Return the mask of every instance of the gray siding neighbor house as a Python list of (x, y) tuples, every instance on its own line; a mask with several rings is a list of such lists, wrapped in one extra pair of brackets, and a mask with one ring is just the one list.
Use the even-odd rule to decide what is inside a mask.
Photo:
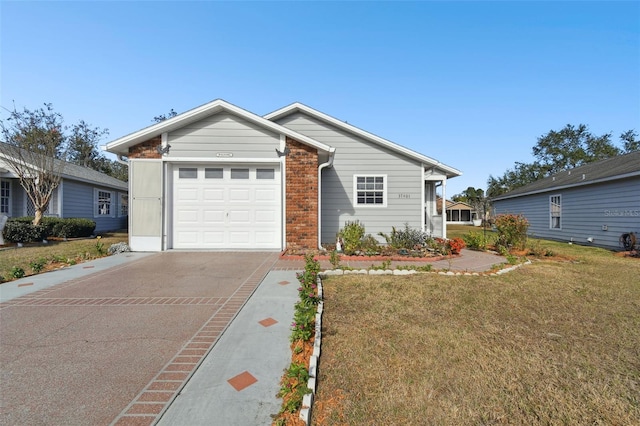
[(495, 214), (511, 213), (524, 215), (530, 223), (529, 233), (536, 237), (597, 246), (610, 249), (623, 249), (619, 239), (623, 234), (631, 232), (640, 233), (640, 151), (592, 163), (559, 173), (497, 197), (492, 200)]
[[(128, 220), (128, 184), (112, 177), (94, 170), (66, 162), (63, 168), (61, 183), (54, 191), (45, 215), (64, 218), (86, 218), (96, 222), (95, 232), (99, 232), (126, 229)], [(33, 216), (35, 212), (33, 204), (21, 186), (16, 175), (12, 171), (10, 167), (0, 158), (0, 214), (10, 217)]]
[(445, 192), (447, 179), (458, 176), (462, 173), (444, 164), (299, 103), (295, 103), (264, 116), (260, 116), (222, 100), (216, 100), (108, 143), (105, 150), (129, 159), (131, 205), (129, 235), (131, 248), (136, 251), (158, 251), (170, 249), (197, 249), (282, 250), (290, 248), (315, 249), (323, 245), (336, 243), (336, 235), (346, 222), (358, 220), (365, 225), (367, 234), (390, 233), (392, 227), (405, 224), (442, 237), (446, 237), (446, 222), (436, 208), (436, 187)]

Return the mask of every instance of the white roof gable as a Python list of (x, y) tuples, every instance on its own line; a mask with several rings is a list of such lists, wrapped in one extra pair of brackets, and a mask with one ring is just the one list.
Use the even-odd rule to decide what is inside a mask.
[(276, 121), (281, 118), (297, 112), (302, 112), (334, 126), (391, 150), (423, 163), (427, 168), (435, 167), (445, 172), (448, 177), (454, 177), (462, 175), (462, 172), (444, 164), (435, 159), (426, 156), (402, 146), (361, 129), (330, 116), (298, 102), (292, 104), (270, 113), (264, 116), (265, 119)]
[(287, 128), (227, 102), (221, 99), (218, 99), (177, 115), (176, 116), (152, 125), (108, 143), (105, 148), (107, 151), (122, 155), (127, 155), (129, 147), (131, 147), (167, 132), (178, 129), (188, 124), (223, 111), (243, 118), (248, 121), (270, 130), (276, 133), (286, 135), (300, 142), (313, 147), (321, 151), (329, 152), (333, 152), (334, 148), (301, 134)]

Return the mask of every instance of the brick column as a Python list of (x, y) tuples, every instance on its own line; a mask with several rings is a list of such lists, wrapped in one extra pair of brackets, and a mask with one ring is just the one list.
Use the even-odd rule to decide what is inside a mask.
[(318, 245), (318, 149), (313, 148), (287, 137), (286, 144), (290, 151), (286, 159), (286, 232), (285, 230), (287, 248), (294, 249), (316, 249)]

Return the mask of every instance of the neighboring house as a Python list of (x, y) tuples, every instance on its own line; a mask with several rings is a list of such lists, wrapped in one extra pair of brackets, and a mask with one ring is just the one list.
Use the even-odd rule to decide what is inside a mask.
[(108, 143), (105, 150), (129, 158), (131, 209), (129, 228), (130, 244), (134, 251), (159, 251), (169, 249), (256, 249), (316, 248), (323, 244), (335, 244), (336, 235), (346, 222), (358, 220), (366, 227), (366, 232), (377, 237), (378, 232), (390, 233), (392, 227), (405, 224), (439, 236), (446, 236), (446, 221), (436, 211), (436, 186), (444, 193), (447, 179), (461, 175), (458, 170), (301, 104), (295, 103), (262, 117), (221, 100), (216, 100)]
[[(101, 232), (126, 228), (128, 220), (128, 184), (112, 177), (94, 170), (66, 162), (63, 168), (61, 183), (53, 193), (47, 209), (44, 215), (65, 218), (86, 218), (96, 222), (96, 232)], [(0, 156), (0, 215), (5, 215), (10, 217), (33, 216), (35, 212), (33, 204), (20, 184), (18, 178)]]
[(536, 237), (598, 246), (613, 249), (621, 248), (620, 239), (622, 234), (631, 232), (640, 233), (640, 151), (588, 164), (559, 173), (492, 199), (495, 214), (511, 213), (524, 215), (529, 222), (529, 233)]
[(473, 211), (472, 207), (467, 204), (463, 202), (457, 202), (449, 200), (446, 200), (446, 219), (448, 224), (455, 224), (472, 225), (474, 219), (478, 219), (475, 211)]

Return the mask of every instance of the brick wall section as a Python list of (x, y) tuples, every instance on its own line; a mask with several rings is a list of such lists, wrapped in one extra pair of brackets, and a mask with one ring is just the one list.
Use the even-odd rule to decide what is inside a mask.
[(143, 158), (152, 159), (158, 159), (162, 158), (162, 154), (158, 153), (157, 149), (162, 143), (161, 135), (151, 139), (129, 148), (129, 158), (135, 158), (139, 159)]
[(286, 240), (287, 248), (294, 249), (316, 249), (318, 245), (318, 157), (317, 150), (288, 137), (286, 137), (286, 146), (291, 150), (286, 159)]

